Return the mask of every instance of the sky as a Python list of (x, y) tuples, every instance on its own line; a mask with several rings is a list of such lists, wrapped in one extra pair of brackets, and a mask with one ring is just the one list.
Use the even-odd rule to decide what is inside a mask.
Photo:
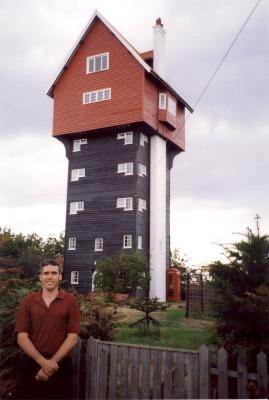
[(190, 266), (201, 266), (223, 257), (221, 244), (232, 243), (241, 239), (248, 226), (256, 233), (256, 214), (260, 215), (259, 226), (261, 234), (269, 234), (269, 156), (269, 23), (269, 0), (261, 0), (201, 99), (197, 102), (206, 85), (256, 4), (257, 0), (116, 0), (18, 0), (0, 0), (1, 51), (0, 64), (1, 81), (0, 104), (0, 217), (0, 227), (6, 227), (17, 233), (30, 234), (34, 232), (45, 238), (49, 235), (58, 236), (65, 228), (66, 193), (67, 187), (67, 162), (63, 145), (51, 136), (53, 111), (53, 100), (44, 94), (56, 76), (64, 60), (96, 8), (140, 52), (152, 49), (153, 41), (152, 27), (160, 16), (166, 31), (166, 80), (194, 109), (194, 114), (186, 113), (186, 151), (176, 157), (171, 175), (171, 250), (178, 248)]

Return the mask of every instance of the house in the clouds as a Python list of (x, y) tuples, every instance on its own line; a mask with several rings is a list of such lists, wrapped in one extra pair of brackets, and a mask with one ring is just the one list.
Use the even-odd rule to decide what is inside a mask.
[(120, 251), (136, 250), (149, 254), (151, 272), (150, 297), (159, 297), (163, 302), (166, 298), (166, 269), (169, 265), (170, 237), (170, 171), (175, 155), (184, 150), (184, 127), (185, 109), (193, 110), (165, 80), (165, 67), (164, 50), (165, 32), (159, 18), (154, 27), (154, 49), (145, 53), (140, 53), (96, 10), (81, 36), (76, 43), (47, 93), (54, 101), (53, 135), (64, 144), (69, 161), (64, 264), (64, 278), (76, 286), (79, 291), (86, 292), (92, 289), (92, 278), (97, 261)]

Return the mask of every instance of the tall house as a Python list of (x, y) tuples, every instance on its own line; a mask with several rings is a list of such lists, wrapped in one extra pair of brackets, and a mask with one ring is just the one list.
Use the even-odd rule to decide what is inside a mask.
[(192, 112), (191, 108), (165, 80), (165, 33), (160, 19), (156, 20), (156, 25), (153, 30), (154, 42), (154, 50), (143, 53), (139, 53), (99, 12), (95, 11), (85, 29), (64, 63), (57, 76), (47, 93), (54, 101), (53, 135), (64, 144), (69, 162), (66, 221), (66, 231), (64, 265), (64, 279), (69, 280), (81, 293), (92, 290), (93, 275), (98, 261), (121, 250), (126, 252), (131, 249), (149, 254), (151, 272), (150, 297), (158, 297), (164, 302), (166, 298), (165, 288), (166, 270), (169, 265), (170, 236), (170, 172), (174, 156), (184, 150), (184, 128), (185, 108)]

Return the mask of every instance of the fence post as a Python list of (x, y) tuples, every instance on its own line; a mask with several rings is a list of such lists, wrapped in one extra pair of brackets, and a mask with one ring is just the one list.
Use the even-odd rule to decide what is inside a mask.
[(228, 397), (228, 376), (227, 359), (228, 359), (226, 350), (222, 347), (218, 352), (218, 398), (221, 399), (227, 399)]
[(204, 298), (203, 281), (203, 275), (201, 272), (200, 277), (200, 309), (202, 315), (204, 312)]
[(190, 317), (189, 316), (189, 293), (190, 279), (190, 275), (191, 274), (187, 273), (186, 286), (186, 318)]
[(210, 369), (211, 357), (210, 350), (204, 345), (202, 345), (199, 349), (199, 399), (208, 399), (211, 397), (210, 394)]
[(95, 400), (96, 396), (97, 374), (97, 368), (98, 370), (97, 361), (97, 353), (98, 349), (97, 346), (98, 340), (97, 340), (92, 337), (90, 337), (87, 343), (87, 348), (86, 369), (86, 378), (85, 399), (88, 400)]
[(237, 371), (238, 375), (237, 382), (237, 394), (239, 399), (246, 399), (248, 398), (248, 394), (247, 390), (248, 380), (246, 362), (246, 355), (244, 352), (244, 360), (243, 362), (242, 355), (239, 354), (237, 358)]
[(265, 354), (266, 353), (260, 352), (257, 356), (257, 370), (258, 390), (258, 394), (259, 398), (267, 398), (267, 358)]
[(73, 366), (72, 383), (72, 400), (78, 400), (80, 396), (79, 395), (79, 389), (80, 365), (81, 342), (81, 341), (79, 337), (76, 345), (73, 351), (72, 362)]

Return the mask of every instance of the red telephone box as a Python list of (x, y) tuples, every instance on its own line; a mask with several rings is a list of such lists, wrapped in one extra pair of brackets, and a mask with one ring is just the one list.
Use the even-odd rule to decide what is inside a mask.
[(180, 281), (180, 273), (177, 269), (173, 268), (168, 268), (166, 274), (166, 295), (167, 301), (172, 302), (180, 302), (181, 298)]

